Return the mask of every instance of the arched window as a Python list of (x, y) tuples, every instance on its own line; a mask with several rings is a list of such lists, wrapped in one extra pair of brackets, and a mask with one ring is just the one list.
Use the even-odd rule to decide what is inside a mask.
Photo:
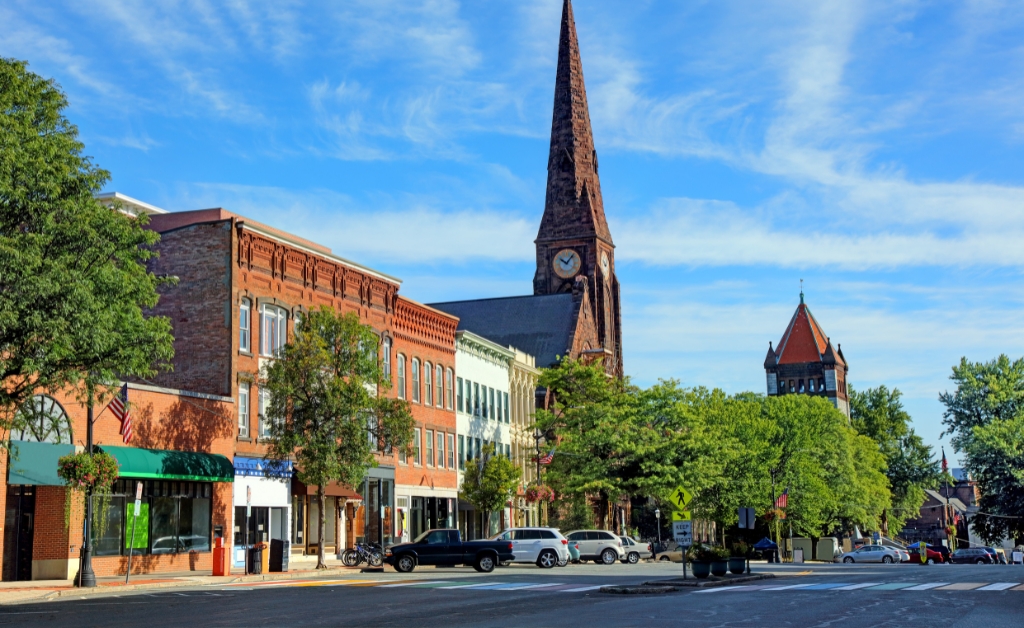
[(412, 361), (412, 401), (418, 403), (420, 402), (421, 389), (420, 388), (420, 363), (417, 358), (413, 358)]
[(783, 380), (779, 382), (779, 393), (781, 394), (785, 394), (786, 390), (786, 384), (785, 380)]
[(10, 433), (11, 440), (42, 442), (57, 444), (73, 444), (73, 435), (70, 420), (66, 412), (59, 402), (49, 396), (40, 394), (34, 396), (23, 404), (15, 414)]
[(405, 363), (406, 359), (404, 355), (398, 353), (397, 360), (397, 367), (398, 371), (397, 378), (397, 395), (399, 399), (406, 399), (406, 372)]
[(818, 382), (818, 387), (820, 391), (824, 391), (825, 389), (824, 379), (819, 377)]
[(432, 367), (429, 362), (425, 362), (423, 367), (424, 387), (424, 405), (432, 405), (433, 394), (432, 379)]
[(805, 392), (804, 381), (803, 379), (799, 379), (799, 392), (801, 393)]
[(451, 368), (445, 370), (445, 407), (449, 410), (453, 410), (453, 372)]
[(443, 375), (443, 367), (440, 365), (435, 365), (435, 403), (437, 407), (443, 407), (444, 393), (443, 384), (444, 386)]

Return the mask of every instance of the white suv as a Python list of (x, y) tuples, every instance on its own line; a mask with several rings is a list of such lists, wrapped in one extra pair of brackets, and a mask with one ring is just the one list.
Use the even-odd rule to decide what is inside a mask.
[(493, 536), (490, 540), (510, 541), (513, 545), (514, 563), (534, 563), (539, 567), (547, 569), (557, 566), (563, 566), (569, 561), (568, 540), (555, 528), (513, 528)]
[(611, 532), (603, 530), (584, 530), (570, 532), (567, 536), (569, 542), (578, 542), (581, 562), (589, 560), (609, 565), (626, 558), (626, 554), (623, 549), (622, 540)]

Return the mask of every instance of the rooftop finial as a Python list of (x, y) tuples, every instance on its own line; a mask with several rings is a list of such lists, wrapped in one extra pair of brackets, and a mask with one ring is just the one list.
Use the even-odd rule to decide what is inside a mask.
[(803, 283), (804, 281), (801, 277), (800, 282), (800, 303), (804, 305), (804, 298)]

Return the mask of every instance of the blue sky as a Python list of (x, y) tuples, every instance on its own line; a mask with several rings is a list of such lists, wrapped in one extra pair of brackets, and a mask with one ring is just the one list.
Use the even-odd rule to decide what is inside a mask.
[[(937, 399), (961, 355), (975, 361), (1024, 354), (1024, 10), (1021, 2), (772, 1), (577, 0), (575, 8), (606, 206), (623, 290), (625, 369), (641, 384), (669, 377), (733, 391), (764, 390), (763, 357), (769, 341), (777, 342), (797, 303), (801, 277), (813, 313), (849, 359), (854, 387), (885, 385), (901, 388), (920, 434), (937, 446), (942, 408)], [(404, 280), (403, 293), (423, 302), (530, 293), (536, 231), (543, 208), (546, 160), (561, 1), (348, 0), (344, 2), (148, 1), (41, 2), (12, 0), (0, 5), (0, 54), (29, 60), (34, 71), (54, 78), (66, 89), (88, 153), (114, 174), (109, 188), (171, 210), (219, 206), (300, 234)]]

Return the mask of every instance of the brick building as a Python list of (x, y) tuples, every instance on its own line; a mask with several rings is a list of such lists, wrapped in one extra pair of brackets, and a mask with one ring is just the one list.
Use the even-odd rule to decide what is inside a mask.
[(392, 365), (393, 394), (408, 401), (416, 423), (412, 456), (399, 451), (393, 477), (396, 519), (393, 534), (396, 541), (411, 540), (427, 529), (439, 527), (454, 527), (457, 509), (458, 483), (456, 464), (456, 424), (454, 386), (456, 377), (455, 336), (458, 319), (449, 315), (400, 296), (397, 300), (392, 332), (393, 342), (388, 359)]
[[(235, 407), (230, 397), (131, 383), (127, 385), (133, 420), (133, 439), (127, 447), (119, 434), (120, 422), (104, 404), (94, 406), (94, 444), (117, 459), (122, 469), (105, 513), (97, 505), (93, 530), (93, 567), (97, 577), (125, 574), (129, 544), (133, 547), (132, 573), (170, 572), (212, 569), (212, 538), (230, 528)], [(3, 580), (70, 579), (77, 573), (83, 541), (83, 506), (77, 498), (68, 507), (66, 490), (56, 474), (58, 457), (83, 450), (87, 426), (87, 408), (70, 392), (52, 395), (38, 394), (22, 410), (30, 427), (12, 434), (11, 456), (4, 456), (1, 497), (6, 515), (3, 530)], [(143, 482), (142, 504), (133, 544), (129, 530), (136, 521), (131, 507), (137, 482)]]
[(764, 364), (766, 375), (768, 395), (801, 394), (823, 396), (848, 417), (850, 413), (847, 384), (848, 366), (839, 345), (834, 346), (804, 302), (804, 295), (801, 290), (799, 304), (781, 339), (777, 350), (770, 344)]

